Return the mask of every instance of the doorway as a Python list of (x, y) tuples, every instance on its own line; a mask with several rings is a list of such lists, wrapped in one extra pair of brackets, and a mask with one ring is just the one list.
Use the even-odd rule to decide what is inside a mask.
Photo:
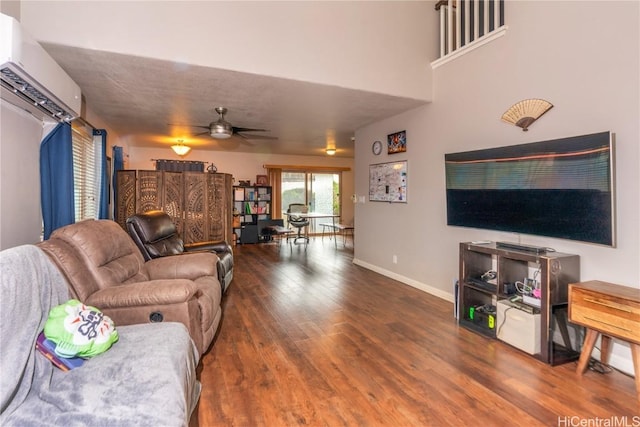
[[(309, 211), (319, 213), (341, 215), (340, 195), (341, 183), (341, 172), (335, 172), (287, 171), (283, 171), (281, 177), (281, 192), (282, 208), (285, 212), (290, 203), (301, 203), (309, 206)], [(311, 219), (310, 232), (314, 233), (318, 228), (315, 219)]]

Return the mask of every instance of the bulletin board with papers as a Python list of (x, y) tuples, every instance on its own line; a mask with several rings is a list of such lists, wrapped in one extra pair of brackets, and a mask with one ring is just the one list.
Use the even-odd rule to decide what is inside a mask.
[(369, 201), (379, 201), (397, 203), (407, 203), (407, 171), (408, 161), (403, 161), (375, 164), (369, 166)]

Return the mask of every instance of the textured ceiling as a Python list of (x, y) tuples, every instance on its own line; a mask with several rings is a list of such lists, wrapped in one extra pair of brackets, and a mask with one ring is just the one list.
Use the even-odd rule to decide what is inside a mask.
[[(148, 147), (169, 146), (181, 139), (188, 145), (196, 149), (304, 155), (323, 155), (326, 146), (335, 145), (338, 156), (353, 157), (354, 149), (351, 139), (358, 128), (422, 105), (425, 101), (331, 86), (152, 59), (59, 45), (43, 44), (45, 48), (81, 88), (83, 96), (91, 110), (132, 146)], [(168, 124), (186, 124), (207, 125), (218, 118), (214, 110), (218, 105), (229, 108), (225, 118), (232, 126), (270, 129), (268, 133), (253, 132), (254, 134), (276, 136), (277, 140), (243, 139), (235, 136), (228, 140), (219, 141), (207, 136), (192, 136), (204, 129)]]

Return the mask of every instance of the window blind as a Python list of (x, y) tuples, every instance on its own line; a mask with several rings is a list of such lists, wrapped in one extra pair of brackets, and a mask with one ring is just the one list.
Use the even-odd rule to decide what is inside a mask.
[(101, 144), (95, 141), (90, 128), (73, 123), (72, 129), (74, 184), (75, 221), (78, 222), (87, 219), (98, 219), (101, 166), (100, 157)]

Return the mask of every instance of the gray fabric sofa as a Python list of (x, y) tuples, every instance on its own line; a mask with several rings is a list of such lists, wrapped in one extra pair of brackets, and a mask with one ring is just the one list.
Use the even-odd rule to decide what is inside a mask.
[(196, 368), (200, 355), (183, 324), (171, 322), (121, 326), (115, 325), (120, 338), (108, 351), (85, 361), (83, 365), (68, 372), (59, 369), (35, 349), (36, 338), (42, 330), (51, 308), (70, 299), (67, 282), (53, 262), (35, 245), (26, 245), (0, 251), (0, 426), (187, 426), (199, 398), (200, 385), (196, 377)]

